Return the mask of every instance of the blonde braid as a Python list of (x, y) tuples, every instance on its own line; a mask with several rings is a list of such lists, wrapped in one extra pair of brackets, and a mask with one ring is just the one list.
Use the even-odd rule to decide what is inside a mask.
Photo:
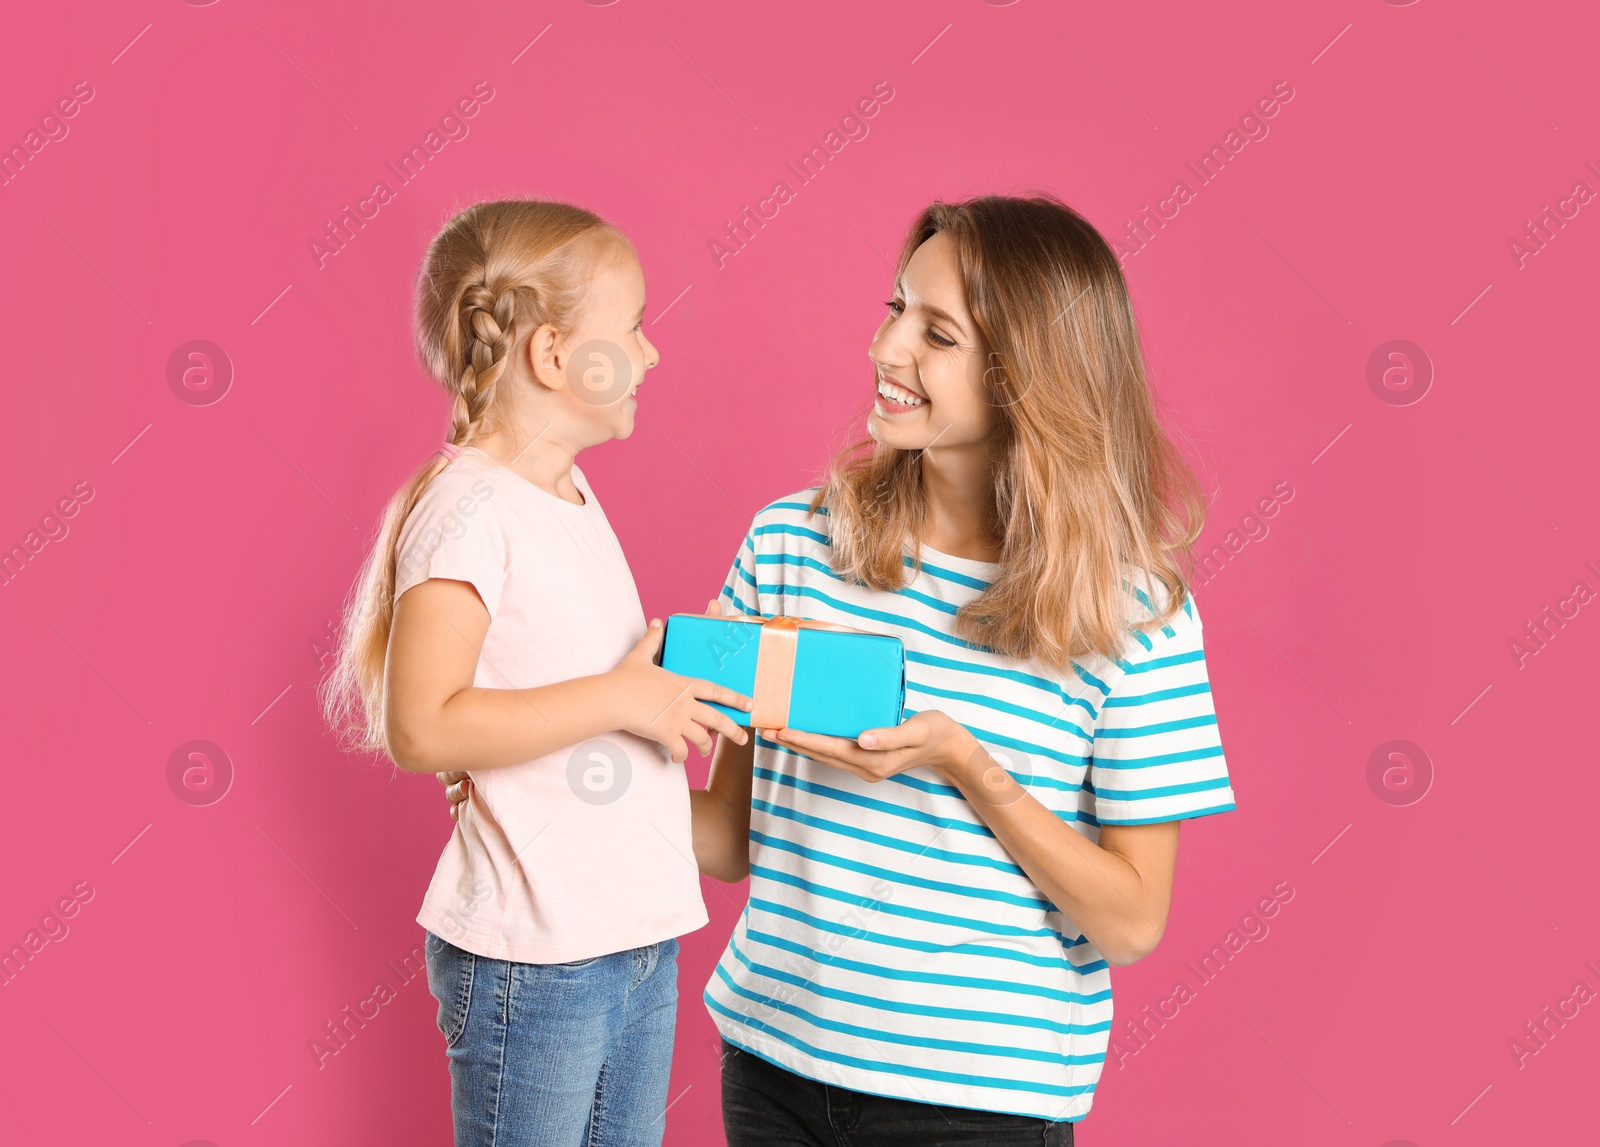
[(514, 288), (497, 292), (484, 281), (465, 288), (460, 302), (461, 342), (461, 367), (454, 390), (451, 415), (451, 441), (459, 446), (470, 444), (478, 435), (493, 403), (496, 385), (508, 368), (517, 335), (516, 326), (518, 290)]

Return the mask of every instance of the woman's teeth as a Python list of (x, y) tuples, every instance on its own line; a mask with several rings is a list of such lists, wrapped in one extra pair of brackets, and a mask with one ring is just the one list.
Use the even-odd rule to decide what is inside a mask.
[(886, 380), (880, 380), (877, 387), (877, 393), (888, 402), (910, 408), (920, 406), (926, 403), (925, 399), (904, 388)]

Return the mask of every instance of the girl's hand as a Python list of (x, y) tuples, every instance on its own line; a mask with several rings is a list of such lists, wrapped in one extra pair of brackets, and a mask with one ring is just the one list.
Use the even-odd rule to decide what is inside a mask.
[(980, 747), (976, 739), (966, 728), (942, 712), (931, 710), (918, 713), (898, 726), (867, 730), (854, 740), (786, 729), (766, 732), (769, 738), (826, 764), (851, 772), (867, 782), (875, 782), (922, 765), (930, 765), (949, 777), (972, 763)]
[(731, 719), (704, 703), (708, 701), (747, 711), (753, 707), (751, 699), (728, 688), (706, 680), (681, 676), (652, 663), (664, 637), (664, 626), (659, 619), (652, 619), (644, 636), (609, 675), (622, 707), (620, 729), (656, 741), (666, 748), (674, 763), (682, 763), (688, 755), (691, 742), (704, 757), (713, 753), (711, 734), (712, 729), (744, 745), (750, 735)]

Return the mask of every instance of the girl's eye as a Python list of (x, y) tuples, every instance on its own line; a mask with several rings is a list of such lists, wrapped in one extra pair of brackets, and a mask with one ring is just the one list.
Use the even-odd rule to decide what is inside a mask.
[(885, 304), (893, 314), (897, 315), (903, 311), (903, 303), (896, 299), (892, 299), (885, 302)]

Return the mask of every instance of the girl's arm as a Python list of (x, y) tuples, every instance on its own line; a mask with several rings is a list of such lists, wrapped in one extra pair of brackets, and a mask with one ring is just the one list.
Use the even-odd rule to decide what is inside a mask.
[[(741, 744), (719, 736), (705, 789), (690, 789), (693, 849), (700, 872), (722, 882), (737, 883), (749, 876), (749, 851), (748, 847), (754, 740)], [(452, 819), (459, 819), (459, 806), (469, 799), (470, 777), (466, 771), (448, 771), (437, 774), (446, 791)]]
[(753, 737), (739, 744), (724, 736), (719, 738), (705, 789), (690, 789), (693, 847), (697, 864), (701, 872), (719, 881), (735, 884), (749, 875), (749, 834), (754, 746)]
[(681, 764), (692, 742), (704, 755), (712, 752), (711, 729), (740, 742), (749, 737), (734, 721), (703, 703), (709, 701), (749, 710), (750, 699), (710, 682), (676, 675), (652, 663), (664, 629), (656, 620), (614, 670), (531, 689), (476, 688), (472, 683), (491, 616), (469, 582), (430, 578), (404, 592), (396, 602), (386, 662), (384, 723), (389, 753), (400, 768), (414, 772), (491, 769), (521, 763), (618, 729), (657, 741)]
[[(754, 742), (748, 735), (741, 742), (719, 735), (705, 789), (690, 789), (693, 847), (699, 871), (720, 881), (735, 884), (749, 876), (748, 845)], [(466, 771), (440, 771), (439, 780), (445, 785), (452, 818), (458, 818), (458, 807), (468, 799), (471, 780)], [(708, 615), (721, 615), (714, 599), (708, 608)]]

